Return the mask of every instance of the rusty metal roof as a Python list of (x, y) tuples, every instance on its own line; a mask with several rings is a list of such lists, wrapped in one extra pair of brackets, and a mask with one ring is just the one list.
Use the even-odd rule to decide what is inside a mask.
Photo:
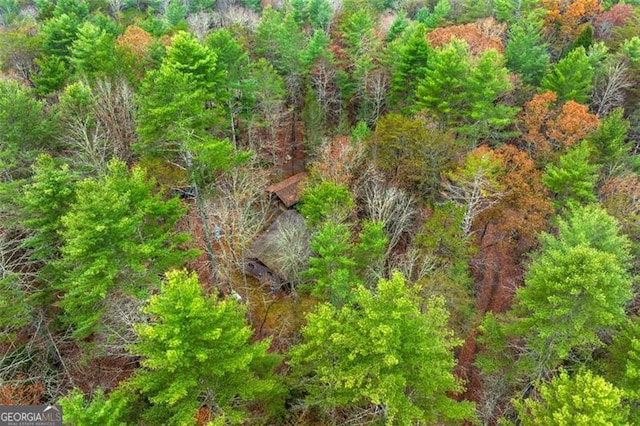
[(302, 183), (303, 179), (307, 177), (307, 172), (300, 172), (278, 183), (272, 185), (266, 188), (266, 191), (270, 193), (275, 193), (278, 198), (282, 201), (287, 208), (289, 208), (299, 202), (302, 192), (303, 187)]

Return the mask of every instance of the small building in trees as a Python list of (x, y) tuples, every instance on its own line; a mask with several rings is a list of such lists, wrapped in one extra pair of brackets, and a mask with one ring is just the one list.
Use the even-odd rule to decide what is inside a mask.
[(268, 285), (274, 293), (285, 284), (290, 283), (295, 280), (298, 274), (305, 266), (309, 256), (309, 235), (304, 218), (296, 210), (288, 209), (281, 213), (252, 244), (248, 251), (245, 264), (245, 273), (258, 279), (264, 285)]
[(273, 184), (266, 188), (267, 193), (276, 198), (282, 203), (281, 207), (288, 209), (298, 203), (302, 194), (303, 187), (302, 183), (307, 176), (307, 172), (302, 172), (293, 175), (280, 182)]

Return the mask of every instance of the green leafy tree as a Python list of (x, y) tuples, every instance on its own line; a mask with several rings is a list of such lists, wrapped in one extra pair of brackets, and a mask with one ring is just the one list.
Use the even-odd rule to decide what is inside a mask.
[(550, 73), (545, 76), (541, 82), (542, 90), (555, 92), (559, 102), (565, 102), (569, 100), (573, 100), (579, 103), (587, 103), (591, 94), (594, 70), (586, 54), (584, 47), (580, 46), (568, 53), (567, 56), (554, 65)]
[(459, 118), (459, 113), (465, 109), (466, 101), (468, 94), (466, 90), (465, 83), (471, 71), (471, 67), (467, 45), (463, 42), (457, 40), (440, 49), (435, 49), (429, 63), (429, 71), (423, 80), (419, 83), (416, 95), (418, 106), (426, 109), (431, 113), (445, 126), (456, 125)]
[(629, 424), (627, 420), (628, 410), (620, 406), (622, 395), (622, 391), (614, 386), (603, 378), (594, 374), (588, 370), (580, 371), (571, 377), (566, 371), (561, 370), (560, 374), (552, 379), (550, 383), (541, 384), (539, 390), (541, 398), (540, 400), (530, 398), (517, 405), (522, 426), (572, 425), (579, 426), (624, 426)]
[(270, 372), (278, 357), (266, 354), (270, 341), (249, 343), (253, 332), (245, 323), (246, 308), (232, 299), (217, 301), (212, 297), (205, 297), (195, 274), (182, 271), (167, 272), (167, 281), (162, 284), (160, 293), (152, 297), (144, 310), (153, 319), (148, 323), (137, 324), (136, 329), (140, 340), (132, 347), (132, 352), (142, 357), (141, 366), (130, 383), (147, 397), (152, 406), (143, 413), (143, 418), (152, 423), (185, 424), (196, 424), (195, 415), (200, 407), (207, 406), (215, 416), (233, 423), (239, 423), (243, 418), (243, 412), (240, 408), (241, 402), (268, 398), (279, 390), (278, 385)]
[(601, 120), (600, 127), (588, 136), (588, 141), (592, 149), (592, 162), (596, 162), (603, 165), (610, 174), (618, 174), (629, 170), (632, 165), (633, 158), (629, 154), (631, 150), (630, 142), (628, 140), (628, 133), (630, 129), (630, 123), (624, 116), (624, 111), (620, 108), (614, 110)]
[(37, 73), (33, 75), (32, 79), (34, 84), (35, 84), (37, 93), (42, 96), (46, 96), (55, 92), (63, 88), (69, 76), (68, 68), (63, 59), (57, 56), (44, 56), (44, 57), (34, 60), (39, 69)]
[(456, 156), (457, 150), (453, 136), (442, 132), (425, 123), (424, 119), (414, 118), (408, 118), (398, 114), (389, 114), (384, 116), (378, 121), (373, 136), (367, 140), (367, 147), (378, 168), (385, 173), (402, 187), (417, 193), (426, 198), (431, 199), (437, 198), (440, 192), (441, 174), (449, 170), (452, 166), (451, 159)]
[(511, 90), (508, 73), (504, 63), (504, 57), (495, 50), (489, 49), (484, 52), (477, 61), (472, 69), (465, 87), (468, 97), (468, 105), (463, 114), (464, 125), (460, 127), (461, 132), (470, 136), (474, 140), (484, 137), (495, 139), (501, 138), (500, 132), (507, 128), (514, 120), (518, 108), (510, 107), (499, 101), (499, 98)]
[(61, 259), (57, 262), (60, 278), (55, 287), (61, 294), (58, 304), (63, 310), (63, 322), (74, 326), (74, 337), (81, 338), (89, 336), (99, 325), (106, 299), (118, 291), (140, 297), (146, 295), (159, 284), (159, 274), (173, 267), (179, 266), (194, 253), (180, 249), (180, 244), (186, 241), (188, 236), (174, 232), (174, 224), (186, 211), (177, 198), (164, 202), (158, 194), (153, 194), (154, 182), (148, 179), (144, 170), (139, 168), (129, 171), (124, 163), (114, 160), (109, 164), (107, 175), (99, 178), (89, 178), (79, 182), (76, 187), (76, 199), (62, 219), (63, 228), (60, 233), (63, 242)]
[(380, 275), (382, 268), (382, 262), (384, 261), (388, 242), (383, 222), (379, 221), (364, 221), (362, 225), (362, 230), (358, 236), (358, 240), (351, 251), (356, 264), (358, 274), (363, 277), (366, 284), (375, 282)]
[(637, 424), (640, 420), (640, 322), (637, 316), (629, 318), (621, 329), (613, 338), (612, 342), (608, 347), (609, 356), (602, 361), (602, 369), (605, 373), (605, 377), (624, 392), (624, 400), (630, 408), (630, 424)]
[(380, 40), (376, 36), (374, 32), (374, 21), (369, 11), (365, 8), (360, 8), (346, 17), (342, 23), (341, 27), (344, 37), (345, 50), (348, 55), (348, 78), (342, 86), (342, 95), (345, 101), (356, 100), (357, 120), (366, 122), (370, 125), (374, 124), (378, 117), (380, 103), (374, 99), (374, 94), (369, 90), (377, 71), (377, 63), (381, 57), (382, 52)]
[(219, 97), (225, 102), (225, 108), (229, 119), (232, 136), (232, 140), (236, 141), (236, 130), (235, 119), (239, 115), (249, 116), (249, 109), (252, 105), (257, 82), (250, 77), (251, 65), (247, 51), (232, 34), (228, 29), (220, 29), (210, 33), (206, 40), (206, 46), (217, 55), (216, 66), (220, 71), (221, 78), (218, 84)]
[(267, 59), (281, 76), (285, 79), (290, 99), (297, 101), (303, 87), (302, 83), (304, 77), (308, 71), (304, 66), (301, 56), (306, 44), (304, 35), (301, 30), (292, 13), (282, 13), (268, 6), (263, 12), (261, 19), (256, 29), (255, 40), (255, 52)]
[(579, 203), (587, 203), (596, 201), (595, 190), (595, 186), (598, 179), (598, 172), (599, 166), (590, 163), (591, 153), (590, 147), (586, 142), (582, 142), (569, 150), (566, 154), (559, 157), (557, 165), (549, 163), (542, 177), (543, 183), (552, 191), (556, 194), (556, 205), (563, 206)]
[(57, 0), (55, 3), (55, 7), (53, 11), (53, 17), (59, 17), (63, 15), (67, 15), (76, 17), (80, 20), (83, 20), (87, 18), (89, 14), (89, 5), (86, 1), (80, 0), (81, 1), (73, 0)]
[(181, 0), (169, 0), (165, 9), (165, 18), (167, 22), (170, 27), (174, 27), (180, 24), (185, 22), (186, 15), (188, 11), (187, 4)]
[(520, 360), (526, 372), (545, 372), (555, 367), (572, 353), (576, 356), (589, 356), (592, 350), (603, 345), (601, 338), (602, 334), (623, 323), (625, 319), (625, 305), (632, 297), (629, 271), (629, 240), (620, 234), (618, 222), (597, 205), (573, 208), (565, 220), (559, 220), (558, 237), (547, 234), (542, 235), (542, 250), (529, 267), (525, 277), (525, 286), (517, 290), (513, 309), (517, 319), (512, 333), (526, 338), (527, 355)]
[(452, 8), (451, 4), (449, 0), (438, 0), (431, 12), (425, 7), (421, 8), (416, 15), (416, 20), (424, 24), (429, 29), (437, 28), (447, 16), (451, 12)]
[(528, 84), (533, 86), (537, 86), (545, 75), (549, 64), (549, 55), (546, 44), (543, 43), (542, 36), (542, 21), (528, 18), (520, 20), (509, 28), (509, 40), (506, 46), (505, 51), (506, 64), (509, 70), (521, 75), (523, 83)]
[(539, 0), (495, 0), (493, 3), (493, 7), (495, 16), (498, 20), (507, 22), (510, 25), (516, 24), (521, 21), (530, 18), (540, 10), (539, 5)]
[(460, 382), (451, 374), (455, 363), (451, 349), (457, 344), (447, 326), (447, 313), (440, 298), (430, 299), (421, 310), (417, 300), (407, 287), (401, 274), (397, 273), (389, 280), (381, 280), (375, 293), (361, 287), (354, 290), (353, 304), (337, 308), (329, 304), (321, 304), (309, 315), (307, 324), (302, 331), (304, 341), (291, 349), (291, 364), (295, 377), (304, 378), (307, 404), (327, 409), (360, 407), (372, 404), (382, 407), (381, 413), (386, 424), (435, 423), (447, 420), (472, 419), (474, 406), (467, 402), (456, 402), (448, 397), (447, 393), (461, 390)]
[(410, 22), (405, 11), (399, 11), (396, 16), (389, 29), (385, 38), (386, 43), (390, 43), (397, 39), (409, 26)]
[(322, 30), (325, 32), (329, 31), (333, 15), (333, 10), (330, 2), (326, 0), (309, 0), (308, 7), (309, 18), (313, 28)]
[(149, 72), (141, 83), (137, 99), (138, 109), (136, 118), (137, 124), (137, 132), (140, 138), (136, 148), (143, 156), (156, 155), (160, 154), (173, 159), (179, 156), (184, 142), (193, 139), (194, 135), (202, 136), (206, 134), (207, 125), (215, 119), (214, 112), (204, 107), (209, 95), (201, 88), (195, 88), (188, 75), (184, 74), (169, 66), (163, 66), (159, 70)]
[(218, 86), (224, 77), (225, 71), (220, 69), (217, 65), (217, 54), (209, 48), (199, 43), (195, 37), (188, 33), (181, 31), (176, 34), (172, 39), (172, 45), (168, 48), (166, 57), (163, 62), (163, 66), (172, 68), (188, 77), (197, 89), (201, 89), (217, 101), (220, 101), (218, 94)]
[(302, 274), (311, 281), (312, 294), (327, 300), (338, 306), (349, 300), (351, 291), (360, 281), (355, 273), (356, 263), (350, 252), (352, 247), (350, 243), (351, 234), (348, 225), (326, 220), (319, 228), (311, 239), (310, 246), (315, 255), (309, 259), (309, 269)]

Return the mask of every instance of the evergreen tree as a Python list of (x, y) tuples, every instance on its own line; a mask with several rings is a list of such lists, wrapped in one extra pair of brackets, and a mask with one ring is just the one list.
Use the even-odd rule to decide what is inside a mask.
[(69, 75), (65, 62), (59, 56), (45, 56), (35, 60), (35, 62), (39, 69), (37, 73), (33, 75), (32, 79), (34, 84), (35, 84), (37, 93), (42, 96), (45, 96), (55, 92), (63, 88)]
[(58, 257), (61, 242), (59, 233), (62, 228), (62, 218), (75, 200), (75, 182), (77, 178), (74, 173), (70, 171), (67, 164), (58, 166), (50, 156), (41, 155), (33, 166), (33, 175), (28, 183), (23, 188), (23, 197), (20, 201), (21, 207), (26, 217), (22, 224), (34, 232), (30, 238), (25, 242), (25, 246), (33, 249), (31, 258), (48, 262)]
[(588, 370), (578, 372), (574, 376), (570, 376), (565, 370), (561, 370), (559, 375), (553, 378), (550, 383), (541, 385), (539, 391), (541, 400), (530, 398), (517, 405), (522, 426), (572, 425), (579, 426), (624, 426), (629, 424), (627, 420), (628, 410), (621, 407), (622, 392), (604, 379)]
[(129, 396), (124, 389), (116, 389), (107, 396), (102, 389), (98, 389), (92, 396), (92, 398), (88, 400), (81, 390), (76, 388), (64, 397), (58, 401), (63, 410), (65, 424), (78, 425), (82, 425), (99, 424), (105, 426), (124, 426), (132, 408), (128, 400)]
[(330, 27), (333, 16), (333, 10), (331, 4), (328, 0), (309, 0), (308, 7), (308, 12), (310, 21), (313, 28), (322, 30), (328, 34)]
[(467, 111), (462, 112), (465, 123), (459, 130), (463, 133), (469, 135), (475, 140), (484, 137), (488, 137), (492, 139), (497, 139), (501, 138), (500, 132), (513, 122), (518, 108), (510, 107), (499, 101), (500, 97), (512, 89), (508, 77), (508, 72), (504, 65), (504, 57), (495, 50), (489, 49), (483, 53), (471, 71), (465, 90), (468, 104)]
[(418, 106), (426, 109), (446, 126), (456, 125), (460, 112), (464, 110), (468, 93), (466, 92), (465, 83), (470, 73), (471, 65), (468, 58), (468, 50), (466, 43), (455, 40), (443, 48), (435, 50), (429, 62), (429, 70), (426, 76), (419, 84), (416, 95)]
[(195, 37), (188, 33), (180, 31), (172, 39), (172, 43), (167, 51), (167, 55), (162, 65), (172, 69), (186, 76), (193, 84), (195, 89), (202, 90), (216, 101), (220, 102), (222, 99), (218, 96), (222, 89), (218, 87), (223, 81), (226, 72), (217, 66), (217, 55), (209, 48), (200, 44)]
[(510, 71), (521, 74), (523, 83), (528, 84), (533, 86), (537, 86), (546, 73), (549, 65), (549, 55), (546, 44), (542, 42), (542, 21), (529, 18), (520, 20), (510, 27), (509, 32), (509, 40), (506, 46), (505, 51), (506, 64)]
[(422, 25), (418, 24), (408, 28), (400, 41), (400, 45), (397, 59), (393, 65), (393, 70), (391, 82), (391, 101), (397, 105), (401, 105), (407, 108), (412, 108), (415, 101), (415, 93), (418, 83), (424, 79), (428, 72), (428, 63), (431, 52), (426, 36), (426, 28)]
[(351, 233), (348, 226), (328, 220), (321, 225), (311, 240), (310, 246), (315, 255), (309, 259), (309, 269), (304, 272), (304, 277), (312, 281), (311, 287), (313, 295), (329, 301), (338, 307), (350, 299), (352, 289), (361, 282), (355, 273), (356, 263), (350, 253), (352, 247), (350, 243)]
[(77, 37), (71, 47), (71, 61), (77, 72), (81, 73), (91, 78), (106, 76), (114, 77), (116, 70), (116, 61), (115, 40), (113, 36), (90, 22), (85, 22), (78, 30)]
[(563, 103), (569, 100), (573, 100), (579, 103), (587, 103), (590, 97), (591, 93), (594, 70), (586, 54), (584, 47), (580, 46), (568, 53), (566, 57), (560, 60), (544, 78), (541, 83), (542, 90), (556, 92), (559, 102)]
[(354, 206), (354, 202), (352, 196), (347, 187), (343, 185), (339, 185), (329, 181), (324, 181), (306, 189), (302, 196), (298, 208), (300, 212), (305, 218), (309, 226), (313, 227), (317, 226), (323, 222), (329, 220), (337, 223), (343, 221), (348, 215)]
[(42, 27), (41, 32), (44, 53), (48, 55), (58, 57), (66, 63), (68, 63), (70, 56), (72, 46), (77, 37), (77, 33), (81, 23), (78, 17), (74, 15), (63, 14), (47, 21)]
[(122, 162), (115, 160), (109, 164), (107, 176), (85, 179), (77, 184), (75, 201), (61, 220), (62, 257), (56, 264), (60, 279), (54, 286), (61, 294), (58, 304), (63, 310), (63, 322), (74, 326), (74, 337), (81, 338), (89, 336), (99, 325), (106, 299), (118, 291), (141, 297), (147, 295), (159, 282), (158, 275), (170, 268), (180, 266), (193, 252), (181, 250), (179, 246), (188, 238), (174, 231), (175, 222), (184, 214), (184, 208), (177, 198), (164, 202), (159, 195), (153, 193), (155, 183), (147, 178), (143, 169), (135, 168), (130, 172)]
[(415, 422), (435, 423), (448, 420), (472, 419), (474, 407), (468, 402), (459, 403), (449, 398), (446, 393), (460, 391), (460, 384), (452, 373), (455, 362), (451, 350), (457, 344), (447, 327), (447, 313), (443, 306), (443, 300), (438, 298), (429, 300), (423, 309), (419, 309), (417, 301), (407, 287), (403, 276), (396, 272), (390, 280), (381, 280), (375, 293), (360, 287), (354, 290), (353, 304), (337, 308), (329, 304), (321, 304), (309, 315), (307, 325), (302, 329), (303, 342), (292, 348), (290, 361), (295, 377), (304, 378), (307, 404), (328, 409), (359, 407), (374, 404), (382, 407), (381, 414), (387, 424), (409, 424)]
[(246, 308), (231, 299), (217, 301), (212, 297), (205, 297), (195, 274), (182, 271), (168, 272), (159, 294), (153, 296), (144, 310), (152, 319), (149, 323), (137, 324), (136, 329), (139, 340), (132, 348), (133, 353), (142, 357), (141, 366), (130, 383), (144, 394), (152, 405), (141, 417), (152, 424), (196, 424), (195, 415), (200, 407), (207, 406), (218, 419), (236, 423), (242, 421), (243, 413), (240, 408), (241, 402), (259, 399), (269, 399), (278, 394), (279, 387), (271, 373), (278, 357), (266, 353), (270, 341), (251, 343), (252, 330), (245, 322)]
[(633, 159), (629, 154), (631, 150), (630, 143), (627, 138), (630, 127), (630, 123), (624, 116), (624, 111), (620, 108), (613, 111), (603, 118), (598, 129), (589, 135), (588, 141), (592, 149), (592, 161), (602, 164), (608, 168), (609, 173), (620, 173), (629, 169), (632, 165)]
[(625, 321), (625, 306), (632, 296), (629, 272), (629, 240), (620, 234), (617, 222), (596, 204), (572, 209), (566, 220), (560, 220), (557, 238), (547, 234), (542, 235), (543, 247), (541, 252), (530, 265), (525, 277), (525, 286), (517, 290), (514, 306), (514, 313), (518, 318), (512, 332), (517, 336), (525, 337), (528, 351), (519, 362), (525, 372), (538, 374), (549, 371), (568, 358), (570, 353), (578, 357), (588, 357), (594, 348), (602, 346), (601, 333), (609, 331)]
[(468, 48), (465, 42), (454, 40), (441, 49), (434, 50), (429, 61), (429, 70), (424, 79), (420, 82), (416, 93), (417, 105), (429, 111), (444, 127), (455, 126), (462, 133), (468, 135), (474, 141), (484, 137), (494, 139), (501, 136), (500, 132), (512, 123), (516, 110), (496, 101), (511, 89), (503, 57), (494, 50), (489, 49), (475, 62), (470, 61)]
[(589, 145), (585, 142), (581, 142), (559, 158), (558, 165), (551, 163), (548, 164), (542, 179), (545, 185), (557, 195), (556, 204), (559, 206), (571, 205), (577, 203), (582, 204), (596, 201), (595, 190), (595, 186), (598, 179), (597, 173), (599, 166), (590, 163), (591, 153)]
[(36, 100), (32, 91), (24, 85), (9, 79), (0, 79), (0, 181), (9, 181), (26, 176), (29, 170), (29, 166), (37, 155), (36, 152), (49, 148), (55, 148), (55, 144), (51, 144), (50, 139), (54, 133), (52, 122), (46, 114), (44, 108), (44, 103)]

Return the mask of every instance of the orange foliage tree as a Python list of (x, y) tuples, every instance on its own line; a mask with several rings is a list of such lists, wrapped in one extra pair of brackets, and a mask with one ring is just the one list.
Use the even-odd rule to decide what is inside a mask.
[(427, 34), (427, 39), (432, 47), (440, 47), (450, 43), (453, 38), (466, 41), (468, 45), (471, 58), (479, 56), (485, 51), (489, 49), (494, 49), (501, 53), (504, 53), (504, 45), (502, 41), (505, 37), (506, 29), (506, 24), (496, 22), (494, 18), (485, 18), (469, 24), (449, 26), (435, 29)]
[(597, 129), (600, 122), (597, 116), (588, 112), (588, 107), (573, 101), (569, 101), (561, 105), (557, 105), (557, 96), (552, 92), (537, 94), (530, 101), (526, 103), (520, 116), (524, 147), (534, 159), (543, 159), (547, 157), (554, 151), (564, 151), (578, 142)]
[(541, 4), (547, 11), (545, 18), (545, 29), (548, 35), (555, 39), (557, 43), (556, 47), (560, 48), (575, 39), (583, 30), (586, 24), (591, 22), (604, 11), (599, 0), (542, 0)]
[(594, 23), (595, 35), (598, 39), (609, 40), (613, 34), (615, 29), (624, 25), (628, 19), (632, 17), (634, 13), (634, 7), (629, 4), (623, 4), (619, 3), (614, 5), (608, 10), (598, 16)]
[(154, 41), (152, 36), (146, 30), (134, 25), (127, 27), (123, 34), (119, 35), (116, 41), (116, 45), (127, 67), (132, 70), (133, 74), (138, 78), (142, 78), (146, 69), (150, 66), (151, 58), (151, 48)]
[(549, 219), (554, 211), (545, 187), (542, 183), (541, 172), (528, 154), (512, 145), (503, 145), (492, 151), (494, 159), (499, 161), (504, 172), (500, 177), (500, 182), (507, 190), (495, 205), (485, 212), (479, 219), (478, 223), (492, 223), (497, 231), (502, 235), (501, 243), (506, 245), (515, 256), (519, 256), (532, 250), (537, 244), (537, 237), (539, 233), (547, 229)]

